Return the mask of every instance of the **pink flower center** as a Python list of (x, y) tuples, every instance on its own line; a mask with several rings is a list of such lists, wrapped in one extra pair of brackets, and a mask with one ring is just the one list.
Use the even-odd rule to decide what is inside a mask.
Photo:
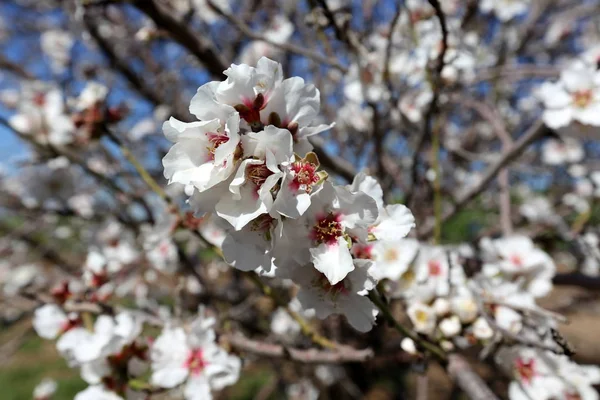
[(514, 264), (517, 267), (522, 267), (523, 265), (523, 260), (521, 256), (517, 254), (514, 254), (509, 257), (510, 262)]
[(437, 260), (430, 260), (428, 263), (429, 275), (432, 276), (439, 276), (442, 274), (442, 270), (441, 263)]
[(184, 364), (185, 367), (189, 370), (192, 375), (199, 375), (203, 371), (207, 364), (203, 357), (203, 353), (202, 349), (192, 349), (189, 354)]
[(564, 395), (565, 400), (582, 400), (582, 398), (580, 394), (576, 392), (565, 392)]
[(38, 106), (41, 107), (45, 105), (46, 101), (46, 97), (44, 93), (36, 93), (33, 98), (33, 103)]
[(259, 93), (254, 100), (244, 99), (243, 104), (239, 104), (234, 107), (239, 114), (241, 118), (247, 122), (252, 127), (253, 131), (258, 131), (262, 129), (263, 125), (260, 119), (260, 112), (266, 105), (265, 96), (261, 93)]
[(60, 329), (61, 333), (64, 333), (72, 329), (81, 325), (82, 323), (81, 319), (78, 317), (74, 317), (76, 318), (69, 318), (61, 325)]
[(341, 222), (341, 214), (330, 213), (325, 216), (318, 217), (312, 231), (312, 238), (318, 243), (325, 243), (331, 245), (336, 244), (339, 237), (343, 236), (344, 232)]
[(316, 172), (317, 167), (313, 164), (309, 162), (302, 161), (298, 161), (291, 164), (291, 169), (294, 173), (294, 177), (292, 183), (291, 181), (290, 187), (295, 191), (302, 189), (309, 194), (312, 190), (312, 186), (317, 183), (320, 179)]
[(53, 289), (52, 289), (51, 293), (55, 300), (61, 304), (63, 304), (68, 299), (72, 296), (72, 294), (69, 288), (69, 282), (67, 281), (63, 281), (59, 286)]
[(573, 101), (574, 105), (580, 108), (586, 108), (592, 102), (593, 94), (591, 90), (581, 90), (573, 93), (572, 96)]
[(533, 378), (536, 374), (535, 367), (535, 360), (533, 359), (526, 361), (521, 358), (516, 359), (515, 368), (516, 372), (520, 380), (525, 383), (530, 383)]
[(352, 249), (354, 257), (360, 259), (372, 259), (373, 257), (372, 251), (373, 249), (373, 245), (365, 245), (355, 244)]
[(246, 176), (250, 181), (256, 185), (256, 190), (260, 189), (268, 177), (274, 173), (267, 168), (266, 164), (264, 162), (261, 164), (252, 164), (247, 166), (246, 172)]
[(169, 244), (167, 243), (162, 243), (159, 247), (159, 251), (162, 256), (165, 257), (168, 255), (170, 248)]

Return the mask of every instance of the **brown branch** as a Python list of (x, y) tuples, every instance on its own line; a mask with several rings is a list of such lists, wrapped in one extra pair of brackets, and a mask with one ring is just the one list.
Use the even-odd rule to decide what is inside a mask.
[(324, 150), (325, 144), (325, 140), (320, 137), (312, 136), (309, 140), (314, 147), (314, 151), (317, 155), (320, 162), (326, 169), (344, 178), (350, 182), (354, 179), (356, 172), (352, 163), (339, 156), (330, 154)]
[(0, 56), (0, 69), (14, 74), (23, 79), (30, 80), (34, 79), (34, 76), (32, 75), (21, 65), (13, 62), (1, 55)]
[(447, 369), (447, 371), (450, 377), (471, 400), (500, 400), (491, 390), (481, 378), (471, 367), (467, 361), (461, 356), (457, 354), (450, 354)]
[(600, 290), (600, 277), (594, 277), (590, 276), (577, 272), (573, 273), (566, 273), (554, 275), (553, 282), (556, 285), (577, 286), (583, 288), (591, 290)]
[[(484, 102), (479, 101), (472, 99), (466, 99), (458, 97), (453, 97), (452, 100), (462, 105), (469, 107), (475, 111), (490, 124), (496, 135), (502, 143), (502, 150), (505, 154), (513, 145), (513, 140), (504, 123), (493, 108)], [(500, 204), (500, 224), (504, 235), (507, 236), (511, 234), (513, 230), (511, 216), (511, 204), (509, 178), (509, 171), (506, 166), (498, 173), (498, 184), (500, 191), (499, 206)]]
[(285, 358), (304, 363), (339, 363), (362, 362), (373, 358), (373, 352), (370, 348), (364, 349), (355, 349), (347, 346), (339, 345), (335, 351), (311, 349), (304, 350), (284, 347), (286, 346), (258, 341), (247, 338), (240, 333), (224, 335), (222, 338), (233, 347), (239, 350), (255, 354), (260, 356), (274, 358)]
[(296, 54), (301, 55), (318, 63), (328, 65), (344, 73), (348, 72), (347, 68), (341, 64), (334, 58), (330, 58), (310, 49), (289, 43), (281, 43), (268, 39), (262, 35), (255, 32), (240, 19), (231, 14), (229, 14), (220, 9), (214, 2), (209, 0), (210, 6), (214, 9), (216, 13), (220, 15), (233, 25), (243, 34), (250, 39), (264, 42), (272, 46), (285, 51)]
[(184, 21), (179, 20), (168, 12), (165, 8), (157, 3), (156, 0), (138, 0), (133, 3), (139, 10), (145, 13), (148, 17), (152, 19), (158, 28), (170, 33), (173, 39), (184, 47), (202, 63), (210, 74), (215, 77), (222, 77), (225, 69), (229, 66), (220, 53), (211, 42), (204, 39), (203, 35), (190, 29), (188, 24)]
[[(12, 236), (16, 239), (28, 245), (44, 259), (50, 262), (63, 272), (69, 276), (73, 276), (74, 272), (78, 270), (78, 266), (63, 258), (60, 253), (47, 246), (44, 242), (31, 231), (29, 232), (15, 229), (4, 222), (0, 220), (0, 232), (7, 237)], [(36, 227), (36, 232), (38, 232), (37, 228), (40, 226)]]
[[(111, 65), (124, 76), (134, 90), (155, 105), (161, 105), (166, 102), (154, 87), (150, 85), (138, 75), (122, 57), (118, 54), (109, 41), (104, 38), (99, 32), (98, 28), (89, 10), (84, 16), (84, 23), (89, 33)], [(181, 109), (175, 109), (173, 112), (175, 117), (179, 119), (185, 120), (189, 119), (188, 112)]]
[(445, 16), (438, 0), (427, 0), (434, 9), (437, 17), (439, 21), (442, 34), (442, 45), (436, 61), (434, 76), (430, 79), (432, 94), (432, 98), (426, 113), (425, 112), (423, 129), (417, 140), (411, 163), (411, 190), (407, 195), (405, 203), (410, 207), (412, 206), (418, 175), (418, 166), (419, 156), (427, 141), (431, 138), (433, 130), (433, 119), (439, 111), (439, 96), (441, 91), (442, 81), (442, 74), (445, 64), (444, 60), (448, 45), (448, 30)]

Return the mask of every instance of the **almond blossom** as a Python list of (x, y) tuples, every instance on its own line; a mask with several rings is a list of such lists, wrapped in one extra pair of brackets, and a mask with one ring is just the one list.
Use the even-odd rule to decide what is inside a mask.
[(485, 13), (493, 12), (502, 22), (506, 22), (514, 18), (527, 12), (530, 6), (531, 0), (483, 0), (479, 5), (480, 10)]
[(488, 262), (484, 267), (484, 271), (488, 276), (492, 276), (500, 274), (505, 278), (517, 280), (535, 297), (541, 297), (548, 293), (552, 288), (552, 284), (551, 280), (555, 273), (556, 268), (551, 258), (543, 251), (535, 247), (531, 239), (524, 236), (513, 236), (494, 240), (484, 239), (481, 244), (484, 250), (485, 256)]
[(215, 343), (215, 334), (212, 327), (215, 322), (213, 318), (206, 318), (201, 314), (187, 330), (182, 327), (167, 326), (153, 344), (151, 350), (152, 371), (151, 382), (155, 385), (169, 389), (185, 384), (184, 393), (186, 399), (212, 399), (212, 390), (221, 390), (237, 381), (241, 364), (238, 358), (229, 354)]
[(315, 269), (324, 274), (330, 283), (334, 285), (341, 281), (355, 268), (350, 249), (352, 241), (366, 244), (368, 233), (368, 228), (377, 218), (377, 207), (375, 201), (369, 196), (361, 192), (354, 193), (343, 187), (335, 186), (325, 181), (322, 188), (312, 199), (311, 206), (300, 219), (284, 221), (282, 246), (290, 251), (282, 250), (282, 253), (289, 253), (286, 258), (301, 265), (312, 262)]
[(379, 311), (366, 295), (375, 287), (376, 281), (370, 273), (373, 267), (373, 262), (355, 259), (355, 268), (342, 279), (334, 284), (331, 284), (327, 277), (316, 269), (310, 269), (298, 268), (295, 272), (295, 281), (301, 286), (297, 296), (298, 300), (304, 309), (314, 309), (317, 318), (323, 319), (332, 314), (342, 314), (355, 329), (361, 332), (369, 331), (375, 322), (375, 318)]
[(543, 119), (547, 126), (553, 129), (563, 128), (574, 122), (586, 125), (600, 126), (600, 87), (600, 75), (595, 69), (582, 63), (576, 63), (561, 72), (560, 79), (557, 83), (546, 82), (538, 89), (538, 96), (544, 103), (545, 108)]

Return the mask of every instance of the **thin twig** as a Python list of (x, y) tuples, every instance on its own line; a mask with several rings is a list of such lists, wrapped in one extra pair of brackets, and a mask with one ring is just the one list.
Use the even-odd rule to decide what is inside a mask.
[[(486, 171), (478, 183), (464, 192), (456, 198), (456, 203), (449, 208), (443, 215), (442, 222), (446, 222), (462, 209), (466, 205), (483, 191), (504, 167), (519, 157), (528, 147), (532, 143), (546, 134), (549, 130), (541, 120), (536, 123), (516, 141), (511, 149), (502, 155), (500, 159), (490, 167)], [(432, 232), (434, 228), (432, 223), (425, 223), (418, 232), (418, 237), (423, 238), (429, 236)]]
[(250, 39), (264, 42), (276, 48), (295, 54), (301, 55), (318, 63), (330, 66), (344, 73), (348, 73), (348, 68), (344, 66), (334, 58), (330, 58), (310, 49), (289, 43), (280, 43), (269, 39), (262, 35), (255, 32), (239, 18), (235, 17), (233, 14), (227, 13), (217, 6), (213, 1), (209, 0), (208, 2), (215, 12), (223, 17), (238, 29), (243, 34)]
[(336, 363), (363, 362), (368, 360), (373, 357), (373, 351), (369, 348), (360, 350), (345, 346), (339, 346), (334, 350), (322, 350), (312, 349), (304, 350), (286, 347), (281, 345), (268, 343), (247, 338), (240, 333), (225, 335), (224, 340), (236, 349), (265, 357), (278, 358), (288, 358), (291, 360), (306, 363)]

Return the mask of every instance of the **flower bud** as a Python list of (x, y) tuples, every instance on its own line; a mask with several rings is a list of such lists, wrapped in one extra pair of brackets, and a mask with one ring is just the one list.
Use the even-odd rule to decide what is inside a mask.
[(401, 348), (406, 352), (413, 355), (417, 354), (417, 351), (415, 343), (411, 338), (405, 337), (401, 342)]
[(445, 337), (450, 338), (460, 333), (462, 329), (462, 326), (459, 318), (455, 315), (444, 319), (440, 322), (438, 326), (440, 330)]

